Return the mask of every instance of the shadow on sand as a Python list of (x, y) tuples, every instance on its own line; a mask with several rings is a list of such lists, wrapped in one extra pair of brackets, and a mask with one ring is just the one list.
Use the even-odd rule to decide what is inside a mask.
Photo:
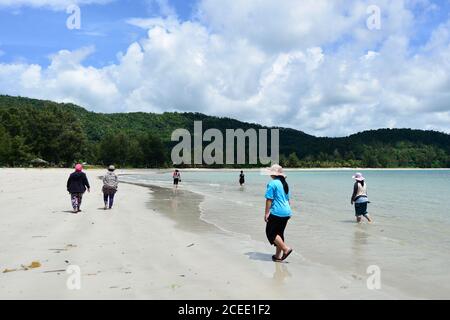
[(59, 212), (62, 213), (66, 214), (67, 213), (73, 214), (75, 213), (71, 210), (65, 210), (67, 211), (63, 211)]
[(349, 223), (353, 224), (357, 224), (358, 223), (354, 220), (343, 220), (339, 222), (344, 223), (346, 223), (351, 224)]
[(249, 257), (249, 259), (253, 260), (266, 261), (272, 262), (272, 254), (263, 253), (257, 252), (248, 252), (244, 254)]

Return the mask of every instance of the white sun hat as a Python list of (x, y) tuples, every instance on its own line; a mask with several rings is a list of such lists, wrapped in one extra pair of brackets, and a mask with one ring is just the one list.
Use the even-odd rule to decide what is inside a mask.
[(266, 174), (270, 175), (271, 176), (281, 176), (286, 177), (286, 176), (283, 171), (283, 169), (280, 165), (276, 164), (275, 164), (268, 168), (266, 170)]
[(358, 181), (364, 181), (365, 179), (361, 173), (356, 173), (352, 178)]

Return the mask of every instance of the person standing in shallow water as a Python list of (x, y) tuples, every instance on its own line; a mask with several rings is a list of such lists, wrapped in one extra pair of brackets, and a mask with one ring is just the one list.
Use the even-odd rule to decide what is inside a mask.
[(118, 176), (114, 173), (115, 169), (114, 165), (109, 166), (109, 167), (107, 172), (103, 178), (103, 186), (102, 191), (104, 195), (104, 208), (105, 210), (110, 209), (112, 209), (114, 202), (114, 197), (118, 189)]
[(181, 175), (179, 171), (179, 170), (176, 169), (173, 174), (173, 183), (175, 188), (177, 189), (178, 187), (179, 182), (181, 182)]
[(71, 201), (73, 209), (73, 213), (77, 213), (81, 211), (81, 205), (83, 196), (86, 191), (90, 192), (90, 186), (86, 174), (82, 172), (83, 168), (81, 164), (77, 164), (75, 167), (75, 171), (69, 177), (67, 183), (67, 190), (71, 196)]
[(266, 235), (269, 242), (276, 247), (276, 251), (272, 258), (273, 262), (280, 262), (285, 260), (292, 253), (293, 249), (286, 245), (285, 241), (284, 232), (292, 213), (289, 200), (289, 187), (286, 181), (286, 177), (281, 166), (275, 164), (268, 170), (268, 174), (272, 177), (272, 181), (268, 183), (265, 196), (266, 200), (265, 213), (264, 219), (266, 223)]
[(240, 186), (243, 186), (245, 183), (245, 176), (243, 171), (240, 171), (239, 180)]
[(361, 173), (356, 173), (352, 178), (356, 180), (353, 189), (351, 200), (351, 204), (355, 206), (355, 213), (356, 219), (358, 223), (362, 223), (362, 217), (365, 217), (371, 224), (373, 221), (368, 213), (367, 208), (369, 202), (367, 192), (367, 184), (364, 177)]

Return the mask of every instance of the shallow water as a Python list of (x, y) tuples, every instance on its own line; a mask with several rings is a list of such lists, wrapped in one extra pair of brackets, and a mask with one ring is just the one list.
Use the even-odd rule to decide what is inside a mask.
[[(380, 267), (382, 284), (399, 289), (412, 297), (446, 299), (450, 298), (450, 170), (378, 170), (362, 171), (366, 177), (370, 202), (369, 211), (376, 221), (373, 225), (363, 224), (358, 226), (354, 221), (354, 210), (350, 203), (353, 182), (351, 178), (353, 171), (343, 170), (319, 170), (315, 171), (288, 171), (288, 181), (291, 191), (291, 202), (294, 213), (286, 232), (288, 244), (306, 260), (331, 267), (338, 272), (365, 277), (368, 266), (373, 265)], [(158, 208), (176, 220), (179, 225), (193, 231), (191, 223), (183, 222), (187, 210), (191, 212), (197, 210), (191, 206), (200, 206), (202, 220), (228, 232), (247, 235), (257, 241), (266, 241), (264, 231), (265, 224), (263, 220), (265, 187), (270, 178), (262, 175), (257, 171), (246, 172), (246, 186), (240, 187), (238, 183), (239, 171), (197, 171), (182, 173), (182, 184), (177, 192), (162, 193), (169, 203)], [(124, 176), (125, 181), (145, 183), (171, 188), (171, 172), (162, 172)], [(268, 245), (268, 253), (272, 250)]]

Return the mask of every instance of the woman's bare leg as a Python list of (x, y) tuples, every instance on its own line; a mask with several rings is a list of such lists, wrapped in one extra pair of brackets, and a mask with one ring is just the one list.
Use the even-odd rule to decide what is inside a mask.
[(277, 259), (281, 259), (282, 257), (282, 253), (283, 253), (282, 249), (278, 246), (276, 246), (276, 249), (275, 256)]
[(277, 251), (279, 249), (283, 251), (283, 253), (287, 254), (290, 249), (284, 242), (281, 237), (277, 235), (274, 241), (277, 247)]
[(373, 223), (373, 221), (369, 215), (370, 214), (367, 214), (363, 216), (368, 220), (369, 223)]

